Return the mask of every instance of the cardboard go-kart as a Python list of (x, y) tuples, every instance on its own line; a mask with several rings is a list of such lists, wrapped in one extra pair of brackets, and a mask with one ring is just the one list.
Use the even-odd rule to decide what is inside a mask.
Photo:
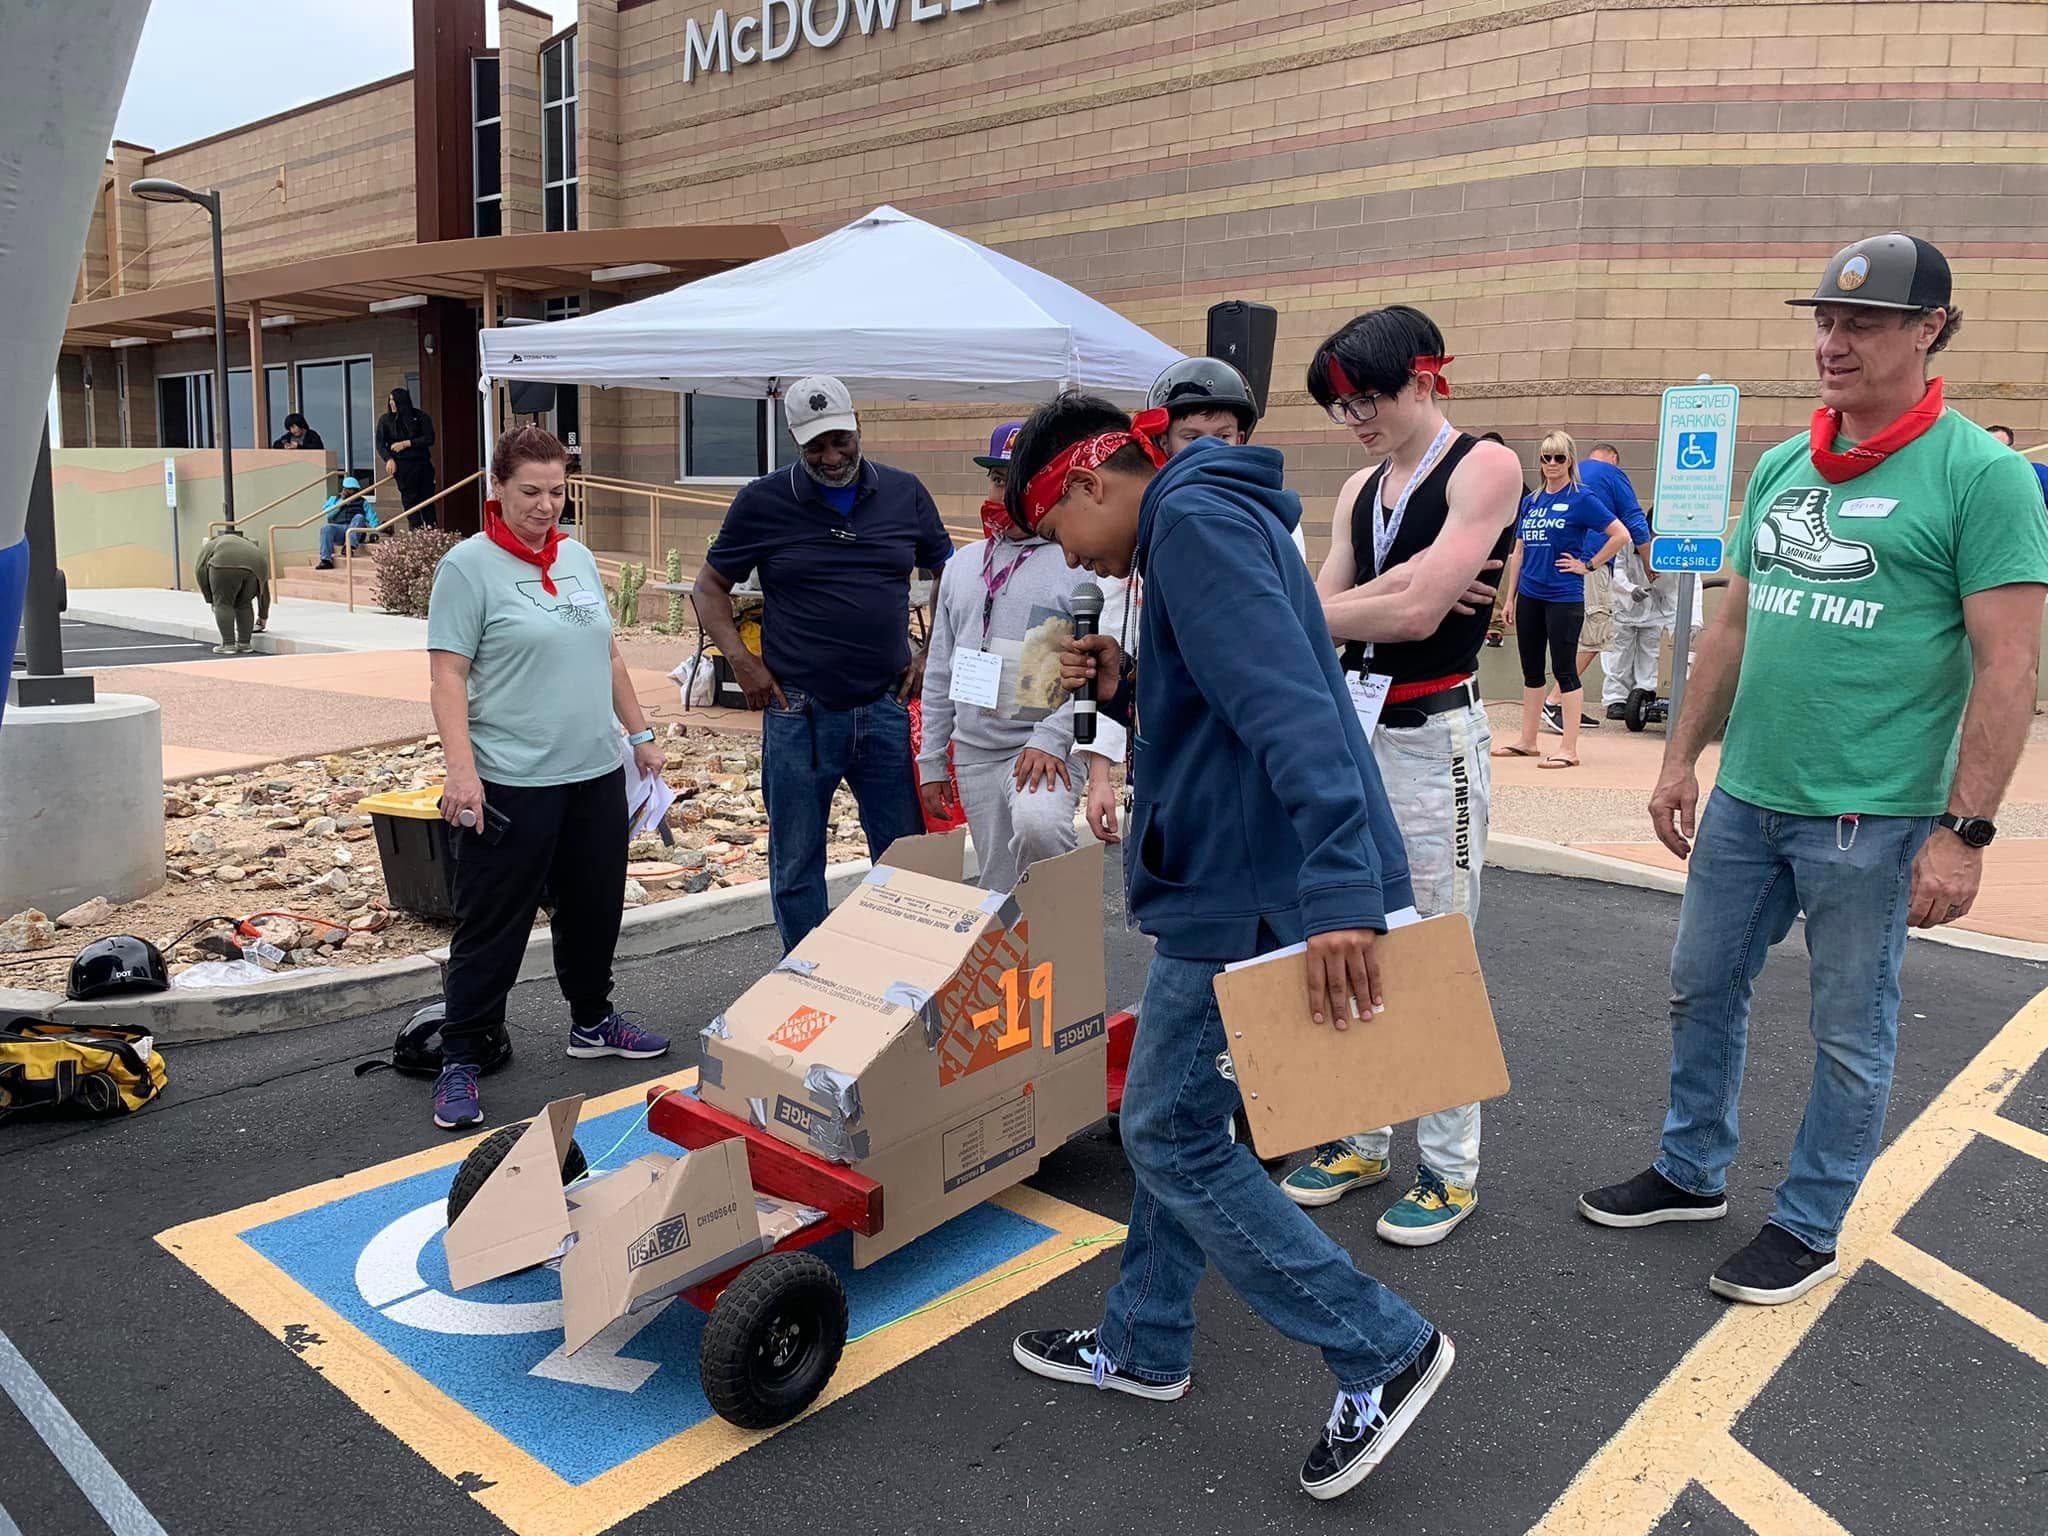
[(573, 1135), (581, 1096), (554, 1102), (529, 1124), (499, 1129), (470, 1151), (451, 1188), (444, 1246), (457, 1290), (561, 1256), (565, 1349), (573, 1354), (614, 1320), (677, 1294), (710, 1314), (700, 1343), (699, 1378), (712, 1409), (741, 1428), (768, 1429), (803, 1413), (830, 1381), (847, 1338), (847, 1303), (839, 1275), (808, 1248), (843, 1231), (853, 1234), (853, 1266), (862, 1268), (1035, 1172), (1045, 1154), (1118, 1107), (1132, 1021), (1105, 1019), (1101, 848), (1091, 846), (1033, 867), (1014, 893), (989, 893), (962, 882), (964, 833), (901, 840), (819, 929), (705, 1029), (697, 1090), (650, 1089), (649, 1129), (686, 1150), (681, 1158), (650, 1154), (615, 1170), (590, 1173)]

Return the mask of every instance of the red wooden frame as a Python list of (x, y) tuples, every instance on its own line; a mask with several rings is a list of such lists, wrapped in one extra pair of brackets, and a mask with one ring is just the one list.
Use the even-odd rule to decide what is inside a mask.
[(734, 1137), (747, 1140), (751, 1183), (764, 1194), (822, 1209), (841, 1227), (867, 1236), (882, 1231), (884, 1206), (882, 1186), (849, 1168), (821, 1160), (773, 1137), (761, 1129), (706, 1104), (694, 1095), (659, 1086), (650, 1089), (649, 1130), (691, 1151)]

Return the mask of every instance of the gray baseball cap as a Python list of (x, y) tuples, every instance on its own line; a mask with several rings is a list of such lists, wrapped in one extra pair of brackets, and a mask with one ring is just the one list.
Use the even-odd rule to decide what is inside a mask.
[(850, 395), (844, 384), (837, 378), (819, 375), (801, 378), (787, 388), (785, 395), (785, 414), (792, 436), (799, 445), (807, 444), (816, 437), (829, 432), (858, 432), (858, 426)]
[(1917, 310), (1951, 306), (1951, 272), (1944, 254), (1929, 242), (1894, 231), (1860, 240), (1838, 251), (1830, 261), (1814, 295), (1784, 301), (1789, 305), (1810, 307), (1830, 303), (1900, 310)]

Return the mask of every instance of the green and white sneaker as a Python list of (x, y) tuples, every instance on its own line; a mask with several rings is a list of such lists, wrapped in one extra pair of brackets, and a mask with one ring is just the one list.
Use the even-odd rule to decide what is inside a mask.
[(1448, 1182), (1426, 1166), (1419, 1167), (1415, 1185), (1379, 1219), (1376, 1229), (1382, 1239), (1401, 1246), (1428, 1246), (1441, 1241), (1477, 1208), (1476, 1189)]
[(1290, 1200), (1303, 1207), (1317, 1207), (1334, 1203), (1352, 1190), (1379, 1183), (1388, 1177), (1391, 1168), (1389, 1159), (1368, 1159), (1356, 1153), (1346, 1142), (1332, 1142), (1320, 1147), (1312, 1160), (1291, 1172), (1281, 1183), (1281, 1188)]

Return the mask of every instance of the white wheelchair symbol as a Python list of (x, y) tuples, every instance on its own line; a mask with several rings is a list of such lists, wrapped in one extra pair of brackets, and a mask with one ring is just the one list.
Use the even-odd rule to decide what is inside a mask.
[[(419, 1257), (445, 1227), (446, 1201), (438, 1198), (390, 1222), (370, 1240), (357, 1260), (353, 1279), (363, 1300), (388, 1320), (419, 1330), (461, 1337), (519, 1335), (562, 1330), (563, 1316), (560, 1299), (532, 1302), (488, 1302), (459, 1297), (429, 1285), (420, 1272)], [(667, 1309), (674, 1297), (612, 1322), (572, 1358), (559, 1347), (529, 1370), (530, 1375), (572, 1384), (629, 1393), (637, 1390), (660, 1369), (660, 1363), (621, 1357), (619, 1351)]]
[(1701, 445), (1698, 434), (1685, 434), (1677, 459), (1679, 467), (1692, 470), (1703, 470), (1711, 467), (1714, 461), (1712, 453)]

